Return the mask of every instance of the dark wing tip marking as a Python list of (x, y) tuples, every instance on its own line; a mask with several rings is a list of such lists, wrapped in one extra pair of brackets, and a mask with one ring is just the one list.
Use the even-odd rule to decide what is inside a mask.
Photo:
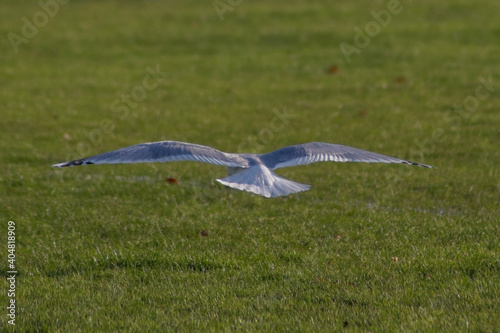
[(80, 159), (81, 160), (76, 160), (72, 161), (59, 163), (54, 165), (51, 166), (60, 168), (63, 167), (74, 166), (87, 165), (94, 164), (93, 162), (87, 161)]
[(435, 167), (428, 165), (423, 164), (415, 162), (408, 161), (405, 161), (401, 162), (401, 163), (410, 165), (423, 167), (426, 168), (435, 168)]

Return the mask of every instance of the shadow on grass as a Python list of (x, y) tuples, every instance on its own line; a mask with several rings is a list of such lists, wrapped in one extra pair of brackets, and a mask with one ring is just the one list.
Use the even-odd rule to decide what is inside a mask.
[(118, 260), (99, 263), (98, 266), (105, 269), (113, 269), (130, 268), (134, 269), (151, 268), (159, 268), (168, 269), (174, 271), (188, 271), (203, 272), (222, 269), (238, 269), (238, 266), (232, 263), (224, 263), (203, 259), (181, 259), (177, 261), (150, 259), (135, 261), (124, 259), (120, 259)]
[(127, 259), (119, 258), (114, 260), (108, 259), (94, 261), (90, 264), (75, 265), (71, 267), (62, 267), (53, 269), (49, 269), (41, 274), (47, 277), (57, 278), (77, 274), (81, 274), (96, 270), (115, 270), (126, 269), (130, 270), (159, 269), (174, 271), (181, 271), (206, 272), (217, 270), (239, 270), (240, 268), (235, 262), (222, 262), (204, 259), (182, 258), (176, 260), (168, 259)]

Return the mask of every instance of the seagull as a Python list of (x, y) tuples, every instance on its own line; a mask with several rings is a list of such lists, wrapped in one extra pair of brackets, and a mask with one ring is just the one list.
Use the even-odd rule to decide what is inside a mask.
[(160, 141), (138, 144), (89, 157), (56, 164), (52, 167), (63, 167), (96, 164), (115, 164), (183, 161), (198, 161), (227, 167), (228, 177), (215, 180), (224, 185), (236, 189), (253, 193), (267, 198), (285, 196), (290, 194), (309, 190), (311, 186), (289, 180), (276, 175), (273, 170), (280, 168), (326, 161), (340, 162), (389, 163), (395, 163), (413, 165), (432, 169), (432, 166), (422, 164), (342, 145), (319, 142), (313, 142), (285, 147), (266, 154), (246, 154), (226, 153), (211, 147), (195, 144), (176, 141)]

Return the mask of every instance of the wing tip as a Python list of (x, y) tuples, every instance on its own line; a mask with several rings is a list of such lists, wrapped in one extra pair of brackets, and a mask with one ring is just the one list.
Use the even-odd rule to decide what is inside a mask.
[(426, 168), (436, 168), (433, 166), (427, 165), (415, 162), (407, 161), (405, 161), (401, 163), (412, 165), (417, 166), (418, 166)]
[(56, 164), (52, 165), (52, 167), (60, 168), (65, 167), (72, 166), (87, 165), (94, 164), (94, 163), (89, 161), (85, 161), (80, 159), (81, 160), (75, 160), (67, 162), (63, 162)]

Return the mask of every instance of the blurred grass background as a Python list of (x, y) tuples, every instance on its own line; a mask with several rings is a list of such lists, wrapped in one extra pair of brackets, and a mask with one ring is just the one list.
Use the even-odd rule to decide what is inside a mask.
[[(402, 10), (348, 61), (340, 49), (341, 42), (355, 46), (355, 26), (363, 30), (391, 2), (243, 1), (219, 17), (211, 1), (72, 1), (63, 5), (15, 52), (8, 34), (23, 36), (24, 16), (29, 22), (44, 9), (35, 1), (0, 2), (0, 111), (0, 176), (2, 235), (6, 235), (8, 220), (16, 221), (18, 282), (17, 287), (17, 329), (23, 331), (325, 331), (460, 331), (493, 332), (499, 328), (499, 207), (500, 71), (498, 63), (500, 28), (496, 15), (500, 7), (497, 1), (400, 1)], [(213, 180), (227, 173), (222, 167), (187, 162), (148, 165), (94, 166), (56, 170), (50, 164), (139, 143), (158, 140), (178, 140), (208, 145), (229, 152), (268, 152), (286, 145), (314, 141), (344, 144), (437, 166), (433, 171), (403, 166), (323, 163), (280, 170), (282, 176), (312, 185), (311, 191), (270, 200), (222, 187)], [(131, 101), (124, 113), (124, 98), (142, 85), (149, 68), (159, 68), (158, 85), (141, 101)], [(477, 95), (477, 91), (488, 94), (471, 113), (462, 104)], [(3, 275), (7, 276), (7, 254), (1, 264)], [(4, 313), (0, 318), (3, 329), (9, 330)], [(288, 115), (283, 124), (276, 120), (277, 114)], [(178, 180), (178, 185), (164, 182), (169, 176)]]

